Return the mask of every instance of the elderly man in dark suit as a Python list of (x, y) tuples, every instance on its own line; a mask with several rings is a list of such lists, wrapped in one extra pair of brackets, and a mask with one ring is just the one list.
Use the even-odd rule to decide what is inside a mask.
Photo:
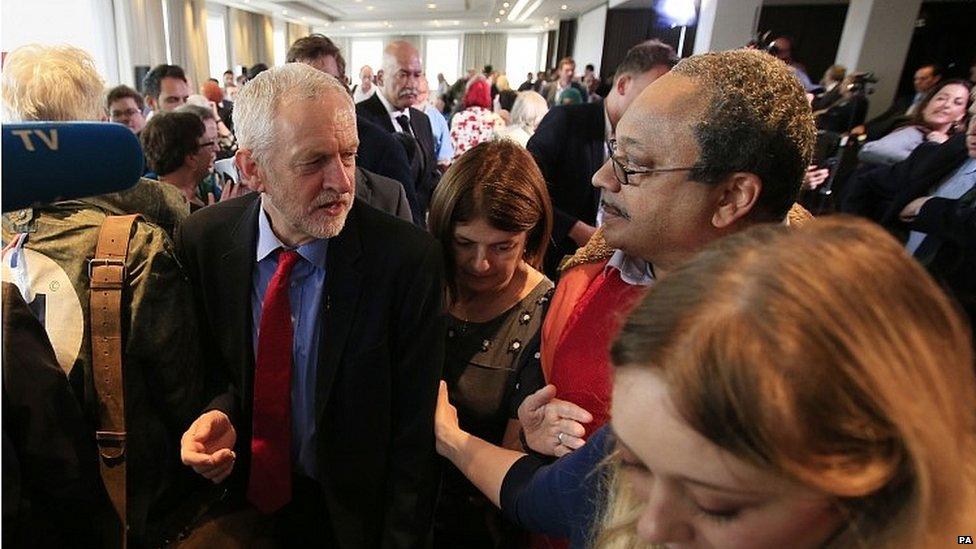
[(239, 168), (258, 192), (199, 211), (184, 223), (177, 245), (197, 295), (203, 340), (210, 342), (205, 358), (216, 390), (206, 410), (182, 437), (183, 462), (213, 482), (227, 481), (238, 512), (252, 512), (264, 526), (259, 540), (290, 546), (355, 548), (420, 546), (429, 530), (436, 479), (432, 416), (443, 357), (442, 262), (439, 244), (422, 230), (354, 200), (357, 136), (353, 100), (336, 79), (305, 64), (291, 63), (267, 70), (240, 90), (236, 103)]
[(401, 133), (410, 137), (416, 142), (414, 155), (409, 154), (419, 165), (419, 178), (416, 184), (419, 210), (415, 209), (414, 216), (424, 217), (434, 188), (438, 179), (432, 126), (427, 114), (412, 107), (418, 101), (420, 79), (424, 78), (419, 53), (413, 45), (404, 41), (394, 41), (384, 50), (383, 65), (385, 73), (382, 87), (375, 95), (355, 105), (357, 114), (391, 133)]
[[(356, 156), (357, 167), (384, 178), (375, 179), (377, 185), (370, 185), (381, 189), (387, 187), (387, 178), (397, 181), (402, 185), (411, 213), (420, 209), (415, 184), (415, 178), (411, 171), (411, 164), (403, 147), (383, 129), (357, 115), (357, 131), (360, 143)], [(346, 64), (338, 46), (326, 36), (315, 33), (295, 41), (289, 49), (286, 58), (287, 62), (301, 62), (335, 77), (342, 82)], [(398, 215), (401, 210), (390, 210), (384, 207), (389, 201), (376, 201), (374, 193), (363, 194), (359, 186), (356, 197), (364, 200), (371, 205), (394, 215)], [(395, 189), (387, 188), (381, 194), (388, 195), (395, 195), (399, 194)], [(423, 218), (414, 214), (413, 221), (419, 225), (423, 225)]]
[(578, 247), (586, 243), (595, 230), (600, 196), (600, 191), (591, 184), (592, 177), (607, 159), (607, 142), (612, 136), (617, 123), (631, 102), (651, 83), (670, 70), (675, 61), (674, 52), (671, 47), (657, 40), (650, 40), (633, 46), (617, 68), (611, 91), (604, 101), (556, 107), (550, 110), (528, 142), (527, 148), (536, 160), (547, 182), (555, 213), (552, 241), (545, 260), (545, 274), (555, 279), (559, 262), (564, 256), (573, 254)]

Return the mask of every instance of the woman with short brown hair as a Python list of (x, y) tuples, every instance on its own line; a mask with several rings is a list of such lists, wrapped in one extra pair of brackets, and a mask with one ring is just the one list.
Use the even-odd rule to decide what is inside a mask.
[[(488, 141), (473, 148), (459, 158), (443, 176), (433, 196), (428, 221), (432, 234), (441, 242), (445, 259), (449, 315), (444, 376), (464, 428), (495, 444), (519, 448), (516, 410), (522, 399), (544, 385), (538, 351), (539, 330), (554, 286), (539, 270), (550, 235), (553, 215), (543, 177), (529, 153), (511, 141)], [(491, 504), (452, 466), (445, 473), (435, 521), (435, 547), (511, 547), (516, 533)]]

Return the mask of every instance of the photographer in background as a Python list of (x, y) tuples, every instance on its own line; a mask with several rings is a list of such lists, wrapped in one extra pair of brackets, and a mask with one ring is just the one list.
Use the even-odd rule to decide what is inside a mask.
[(814, 110), (815, 122), (818, 129), (839, 134), (847, 133), (853, 128), (863, 123), (867, 113), (869, 104), (866, 96), (872, 92), (871, 84), (878, 82), (872, 73), (862, 73), (850, 74), (844, 78), (842, 82), (813, 101), (812, 106)]

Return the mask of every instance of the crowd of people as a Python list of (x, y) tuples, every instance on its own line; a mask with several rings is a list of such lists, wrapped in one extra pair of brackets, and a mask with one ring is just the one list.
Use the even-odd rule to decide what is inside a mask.
[(386, 45), (381, 68), (361, 67), (351, 88), (341, 48), (322, 34), (295, 40), (282, 66), (255, 65), (237, 80), (230, 71), (195, 88), (178, 65), (159, 65), (147, 73), (141, 92), (120, 84), (107, 90), (89, 54), (70, 46), (25, 46), (7, 54), (3, 68), (3, 123), (112, 121), (137, 134), (145, 161), (144, 177), (123, 192), (43, 204), (3, 215), (3, 541), (14, 546), (457, 548), (702, 546), (707, 547), (934, 547), (952, 543), (976, 524), (976, 384), (972, 321), (976, 316), (976, 122), (971, 81), (940, 78), (937, 65), (919, 67), (914, 98), (861, 127), (856, 112), (841, 133), (869, 138), (838, 214), (816, 218), (796, 201), (827, 178), (817, 160), (818, 126), (857, 96), (843, 67), (832, 67), (819, 89), (792, 56), (789, 42), (684, 58), (656, 39), (633, 45), (606, 81), (567, 58), (512, 90), (508, 76), (489, 67), (431, 87), (415, 46), (403, 40)]

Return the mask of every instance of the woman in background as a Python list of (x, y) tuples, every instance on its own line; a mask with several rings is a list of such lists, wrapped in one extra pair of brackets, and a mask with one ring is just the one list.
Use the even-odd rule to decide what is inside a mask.
[(968, 81), (957, 79), (943, 81), (938, 84), (923, 98), (908, 125), (894, 131), (882, 138), (865, 144), (858, 153), (858, 159), (862, 162), (881, 165), (891, 165), (906, 159), (916, 147), (926, 142), (943, 143), (951, 136), (960, 131), (965, 131), (967, 124), (967, 110), (971, 103), (970, 97), (971, 85)]
[[(531, 155), (510, 140), (482, 143), (461, 156), (446, 172), (433, 195), (428, 222), (432, 234), (441, 242), (445, 259), (447, 284), (448, 326), (444, 377), (464, 429), (496, 445), (519, 447), (516, 410), (523, 398), (544, 385), (538, 353), (539, 331), (554, 286), (539, 270), (551, 230), (552, 211), (543, 178)], [(511, 547), (519, 532), (453, 467), (446, 468), (435, 521), (435, 546), (444, 548)]]
[(484, 76), (478, 75), (469, 82), (463, 101), (463, 110), (457, 113), (452, 117), (450, 134), (453, 147), (455, 160), (468, 150), (473, 148), (480, 143), (490, 140), (496, 129), (505, 125), (501, 117), (492, 111), (492, 99), (488, 82)]
[(616, 371), (611, 428), (603, 427), (580, 449), (540, 469), (531, 457), (487, 444), (459, 430), (442, 389), (435, 428), (439, 453), (448, 457), (513, 520), (532, 530), (570, 537), (574, 547), (628, 548), (670, 543), (720, 548), (835, 547), (936, 547), (976, 524), (976, 476), (972, 457), (976, 451), (976, 383), (968, 328), (938, 286), (888, 233), (867, 221), (836, 216), (795, 229), (765, 224), (720, 240), (658, 282), (627, 319), (611, 350)]
[(539, 124), (548, 112), (549, 108), (544, 97), (533, 91), (524, 91), (518, 93), (510, 113), (510, 124), (502, 128), (496, 129), (495, 136), (500, 139), (508, 139), (514, 141), (524, 148), (528, 141), (534, 133)]

